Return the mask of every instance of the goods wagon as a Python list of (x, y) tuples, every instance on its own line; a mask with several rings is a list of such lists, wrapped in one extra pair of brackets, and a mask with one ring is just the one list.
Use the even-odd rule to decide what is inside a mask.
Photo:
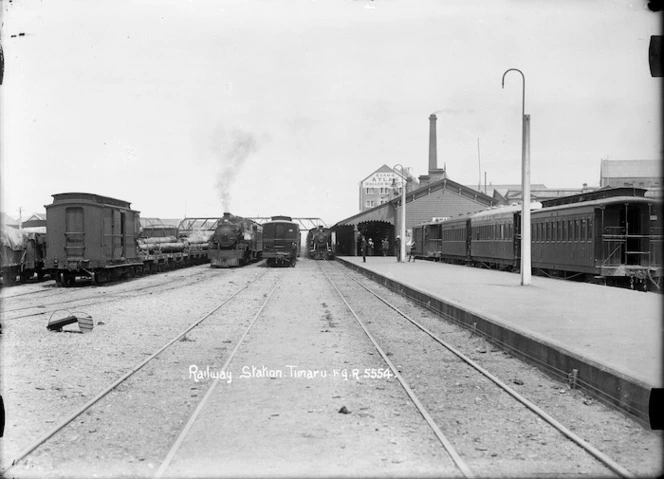
[(96, 282), (133, 276), (143, 265), (136, 246), (140, 227), (139, 212), (131, 209), (129, 202), (90, 193), (62, 193), (53, 195), (53, 203), (45, 206), (46, 210), (47, 253), (44, 267), (54, 272), (57, 283), (67, 286), (73, 285), (77, 276), (90, 277)]
[(141, 227), (137, 242), (138, 255), (143, 264), (142, 273), (147, 274), (200, 264), (207, 262), (207, 239), (186, 236), (180, 232), (177, 226), (170, 224), (166, 224), (158, 218), (140, 218)]
[(36, 273), (40, 282), (46, 273), (44, 265), (46, 250), (46, 227), (36, 227), (21, 229), (8, 228), (2, 228), (0, 242), (0, 273), (3, 284), (14, 284), (18, 282), (24, 282), (31, 279)]

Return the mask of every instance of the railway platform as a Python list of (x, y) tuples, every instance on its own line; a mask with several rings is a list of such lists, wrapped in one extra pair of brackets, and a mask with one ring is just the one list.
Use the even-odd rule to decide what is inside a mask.
[(500, 344), (551, 374), (582, 388), (591, 395), (621, 409), (647, 425), (649, 417), (648, 411), (651, 389), (663, 387), (662, 346), (662, 296), (658, 294), (533, 276), (531, 285), (521, 286), (520, 274), (420, 260), (400, 263), (393, 257), (368, 257), (365, 263), (361, 257), (337, 257), (339, 262), (368, 276), (390, 288), (445, 316), (474, 329), (494, 342)]

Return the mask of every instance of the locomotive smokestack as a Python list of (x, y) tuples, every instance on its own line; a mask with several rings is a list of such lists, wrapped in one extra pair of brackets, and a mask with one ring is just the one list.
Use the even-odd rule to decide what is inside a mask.
[(436, 124), (437, 118), (435, 114), (431, 114), (429, 118), (430, 123), (429, 146), (429, 164), (428, 168), (429, 172), (437, 170), (437, 147)]

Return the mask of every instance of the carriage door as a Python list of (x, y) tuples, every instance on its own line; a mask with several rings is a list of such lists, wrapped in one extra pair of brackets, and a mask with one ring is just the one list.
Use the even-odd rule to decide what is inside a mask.
[(626, 246), (625, 256), (626, 264), (635, 265), (648, 265), (648, 260), (647, 256), (650, 249), (647, 244), (647, 236), (643, 234), (644, 229), (643, 226), (642, 209), (637, 205), (627, 205), (626, 203), (624, 210), (621, 210), (621, 226), (623, 223), (623, 218), (625, 218)]
[(103, 211), (103, 240), (102, 249), (104, 253), (104, 257), (110, 260), (120, 260), (123, 256), (124, 252), (123, 235), (124, 228), (122, 220), (122, 214), (117, 210), (106, 208)]
[(514, 213), (513, 220), (514, 229), (513, 232), (513, 255), (519, 266), (520, 266), (521, 242), (521, 214), (517, 212), (518, 213)]
[(67, 259), (84, 259), (85, 242), (84, 223), (83, 208), (79, 207), (66, 208), (65, 250)]

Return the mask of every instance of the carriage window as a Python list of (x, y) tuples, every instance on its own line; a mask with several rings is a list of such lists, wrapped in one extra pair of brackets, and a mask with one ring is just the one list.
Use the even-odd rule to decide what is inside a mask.
[(589, 218), (588, 220), (587, 227), (587, 239), (588, 241), (592, 241), (593, 237), (593, 223), (592, 219)]
[(586, 221), (585, 219), (581, 219), (580, 222), (580, 239), (581, 241), (585, 241), (587, 240), (587, 236)]
[(569, 232), (569, 221), (563, 221), (563, 241), (567, 242), (569, 238), (568, 236)]

